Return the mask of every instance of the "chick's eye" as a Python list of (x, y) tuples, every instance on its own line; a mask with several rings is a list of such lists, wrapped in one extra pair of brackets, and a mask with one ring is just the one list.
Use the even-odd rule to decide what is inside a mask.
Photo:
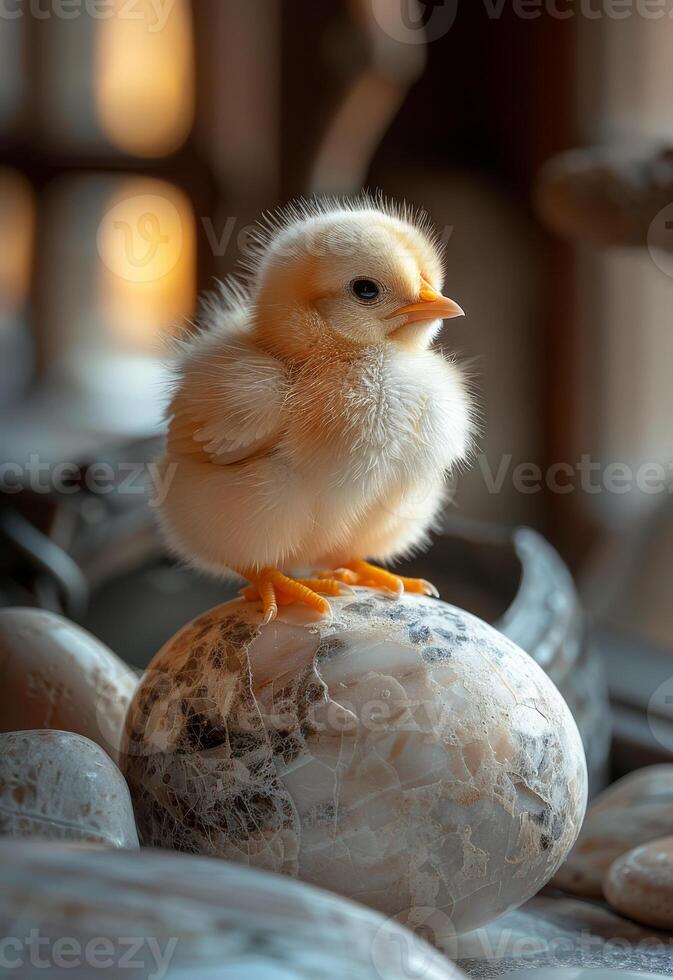
[(360, 302), (371, 303), (375, 301), (379, 298), (381, 291), (381, 287), (376, 281), (366, 278), (359, 278), (352, 281), (350, 285), (351, 290), (354, 295)]

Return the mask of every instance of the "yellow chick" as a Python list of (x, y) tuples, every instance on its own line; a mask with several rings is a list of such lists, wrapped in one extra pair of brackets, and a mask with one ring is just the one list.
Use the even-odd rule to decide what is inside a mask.
[(351, 201), (302, 202), (287, 209), (261, 229), (248, 270), (247, 287), (230, 283), (205, 309), (201, 332), (181, 344), (163, 467), (168, 491), (159, 513), (169, 547), (193, 565), (218, 574), (234, 571), (251, 583), (242, 594), (262, 601), (266, 622), (276, 617), (279, 603), (302, 602), (324, 613), (331, 608), (324, 596), (338, 594), (356, 583), (399, 593), (403, 590), (437, 595), (429, 582), (401, 577), (366, 561), (389, 562), (428, 542), (428, 530), (443, 506), (445, 474), (468, 453), (472, 428), (471, 401), (461, 369), (430, 347), (444, 319), (464, 315), (459, 305), (441, 294), (443, 273), (440, 248), (424, 216), (366, 197)]

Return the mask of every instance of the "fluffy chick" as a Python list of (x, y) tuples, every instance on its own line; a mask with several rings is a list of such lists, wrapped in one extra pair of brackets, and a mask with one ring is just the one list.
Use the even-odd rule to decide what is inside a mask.
[[(268, 224), (259, 237), (246, 288), (229, 284), (207, 307), (201, 332), (182, 343), (163, 464), (169, 490), (160, 509), (162, 526), (171, 549), (197, 567), (220, 574), (230, 569), (251, 581), (244, 595), (262, 600), (266, 621), (275, 617), (279, 603), (301, 601), (323, 612), (330, 609), (324, 594), (338, 594), (348, 582), (399, 591), (434, 592), (426, 581), (400, 578), (363, 560), (389, 562), (428, 542), (428, 530), (443, 505), (445, 474), (468, 453), (472, 425), (470, 397), (460, 368), (429, 348), (444, 319), (463, 314), (459, 305), (441, 295), (443, 273), (440, 249), (424, 218), (367, 197), (359, 200), (295, 205)], [(280, 571), (310, 570), (308, 578), (292, 578)]]

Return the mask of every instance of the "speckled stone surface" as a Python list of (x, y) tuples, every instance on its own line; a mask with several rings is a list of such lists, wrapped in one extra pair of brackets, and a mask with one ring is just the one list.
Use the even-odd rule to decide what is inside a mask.
[(35, 837), (85, 842), (116, 847), (137, 848), (138, 840), (128, 788), (119, 770), (106, 753), (95, 743), (77, 734), (58, 731), (39, 730), (0, 734), (0, 835), (16, 837)]
[[(17, 965), (6, 974), (28, 980), (59, 976), (88, 980), (101, 976), (135, 980), (399, 980), (459, 980), (465, 975), (421, 938), (372, 911), (302, 883), (217, 860), (143, 849), (139, 852), (69, 851), (54, 845), (0, 841), (2, 880), (0, 891), (0, 936), (11, 938), (1, 946), (5, 961)], [(39, 937), (39, 965), (31, 957), (30, 934)]]
[(300, 606), (284, 607), (277, 622), (261, 629), (258, 605), (235, 600), (208, 612), (186, 627), (158, 653), (144, 677), (129, 711), (124, 763), (143, 843), (216, 856), (300, 877), (412, 923), (427, 909), (435, 910), (448, 935), (476, 927), (528, 899), (551, 877), (577, 837), (586, 804), (586, 766), (577, 728), (558, 691), (532, 659), (494, 629), (461, 610), (425, 597), (405, 596), (399, 603), (363, 589), (334, 601), (333, 621), (317, 621)]
[(585, 897), (602, 898), (604, 877), (611, 864), (623, 854), (641, 844), (669, 835), (673, 830), (673, 765), (664, 764), (641, 769), (629, 774), (616, 782), (597, 797), (590, 806), (577, 843), (554, 878), (554, 884), (566, 891)]
[(0, 610), (0, 731), (20, 731), (44, 728), (76, 732), (98, 743), (116, 762), (123, 720), (138, 682), (136, 674), (104, 644), (74, 623), (54, 613), (32, 608), (9, 608)]
[(640, 846), (625, 854), (610, 866), (603, 883), (603, 891), (610, 904), (619, 912), (645, 925), (668, 930), (673, 930), (673, 837), (668, 837)]

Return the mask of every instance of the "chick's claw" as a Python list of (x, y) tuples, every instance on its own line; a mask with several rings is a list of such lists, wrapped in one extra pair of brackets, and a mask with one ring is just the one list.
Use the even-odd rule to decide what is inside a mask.
[(273, 621), (277, 617), (278, 611), (278, 606), (276, 593), (273, 582), (269, 579), (262, 578), (259, 582), (258, 587), (263, 606), (263, 621), (265, 625)]
[(405, 577), (400, 577), (404, 587), (404, 592), (427, 595), (436, 598), (440, 597), (438, 589), (430, 582), (424, 579), (411, 578)]
[(398, 597), (404, 592), (427, 595), (438, 598), (439, 593), (435, 586), (426, 580), (406, 577), (397, 575), (370, 563), (358, 559), (348, 563), (343, 569), (339, 569), (332, 573), (326, 573), (349, 583), (380, 590), (388, 594)]
[(355, 590), (343, 580), (330, 576), (320, 576), (314, 578), (300, 579), (295, 580), (317, 593), (332, 596), (347, 595), (351, 595), (355, 594)]
[(268, 624), (277, 617), (278, 607), (298, 603), (304, 604), (324, 615), (332, 613), (329, 602), (319, 594), (317, 588), (331, 595), (343, 594), (344, 588), (342, 584), (336, 581), (313, 579), (294, 579), (282, 573), (279, 569), (269, 567), (253, 572), (249, 571), (244, 574), (252, 584), (240, 590), (240, 594), (248, 601), (262, 600), (263, 609), (263, 623)]
[(338, 569), (327, 571), (321, 571), (317, 573), (319, 579), (324, 580), (337, 581), (340, 583), (351, 586), (352, 585), (360, 584), (360, 577), (353, 571), (347, 568), (336, 568)]
[(354, 560), (345, 566), (359, 576), (359, 584), (368, 587), (379, 589), (395, 597), (400, 597), (404, 590), (404, 586), (400, 577), (382, 568), (361, 560)]

